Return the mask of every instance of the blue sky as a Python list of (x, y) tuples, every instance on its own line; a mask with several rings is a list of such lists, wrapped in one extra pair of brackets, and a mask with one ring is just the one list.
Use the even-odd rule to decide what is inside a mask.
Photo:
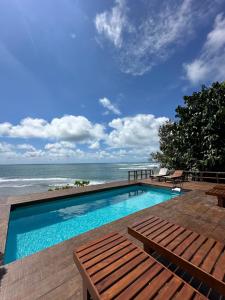
[(182, 103), (182, 96), (199, 89), (202, 84), (208, 84), (217, 80), (221, 81), (225, 79), (225, 68), (221, 67), (225, 64), (225, 12), (225, 1), (202, 1), (183, 0), (179, 1), (133, 0), (93, 1), (89, 0), (45, 0), (40, 4), (40, 0), (0, 0), (0, 163), (83, 162), (146, 161), (150, 152), (158, 149), (158, 128), (169, 118), (174, 118), (174, 111), (177, 105)]

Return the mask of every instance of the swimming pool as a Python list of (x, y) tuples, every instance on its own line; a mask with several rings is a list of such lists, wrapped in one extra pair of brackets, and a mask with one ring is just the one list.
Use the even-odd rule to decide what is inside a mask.
[(8, 263), (23, 257), (27, 256), (68, 239), (128, 215), (168, 200), (178, 195), (177, 193), (165, 188), (156, 188), (148, 186), (136, 185), (132, 186), (119, 188), (63, 199), (34, 204), (16, 208), (10, 213), (10, 217), (6, 245), (6, 250), (3, 262)]

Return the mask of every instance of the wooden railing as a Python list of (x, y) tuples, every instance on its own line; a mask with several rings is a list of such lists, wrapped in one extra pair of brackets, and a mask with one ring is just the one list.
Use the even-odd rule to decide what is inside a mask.
[(134, 170), (129, 170), (128, 173), (128, 179), (129, 181), (132, 180), (144, 179), (151, 178), (149, 177), (153, 174), (153, 170), (151, 169), (138, 169)]
[(225, 183), (225, 172), (206, 171), (193, 171), (189, 170), (191, 171), (185, 171), (185, 178), (186, 180), (197, 181), (208, 181), (220, 183), (221, 182)]
[[(205, 171), (193, 171), (189, 170), (191, 171), (184, 171), (185, 175), (185, 180), (190, 181), (204, 181), (220, 183), (225, 183), (225, 172)], [(129, 170), (128, 173), (128, 180), (148, 179), (149, 178), (153, 175), (153, 170), (151, 169), (137, 169), (135, 170)]]

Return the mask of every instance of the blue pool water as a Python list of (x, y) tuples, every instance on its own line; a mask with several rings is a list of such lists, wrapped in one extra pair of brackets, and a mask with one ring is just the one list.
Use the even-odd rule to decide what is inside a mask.
[(114, 189), (102, 192), (98, 192), (87, 195), (79, 196), (60, 200), (50, 201), (44, 203), (31, 205), (17, 208), (11, 212), (6, 247), (6, 253), (3, 262), (8, 263), (23, 257), (27, 256), (63, 241), (128, 215), (168, 200), (179, 194), (166, 189), (149, 187), (136, 185), (134, 186)]

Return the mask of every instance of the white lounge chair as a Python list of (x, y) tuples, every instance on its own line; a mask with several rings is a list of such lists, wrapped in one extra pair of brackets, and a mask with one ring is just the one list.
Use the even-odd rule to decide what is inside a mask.
[(166, 168), (162, 168), (160, 169), (158, 174), (154, 175), (151, 176), (151, 179), (158, 179), (159, 182), (160, 180), (160, 179), (168, 174), (168, 169)]

